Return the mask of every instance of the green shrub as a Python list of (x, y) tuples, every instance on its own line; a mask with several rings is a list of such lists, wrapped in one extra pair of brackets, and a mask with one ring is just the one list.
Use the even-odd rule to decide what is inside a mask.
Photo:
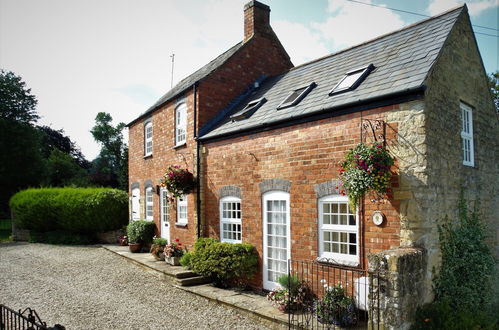
[(258, 260), (257, 254), (255, 249), (251, 244), (245, 243), (239, 244), (221, 243), (213, 239), (200, 239), (196, 242), (194, 252), (190, 260), (191, 269), (198, 274), (211, 278), (216, 286), (224, 287), (228, 287), (250, 279), (256, 273)]
[(180, 264), (185, 267), (190, 268), (191, 266), (191, 264), (192, 252), (185, 252), (181, 258), (180, 259)]
[(90, 234), (118, 229), (128, 222), (128, 196), (126, 192), (115, 189), (101, 188), (42, 188), (38, 189), (29, 189), (19, 192), (12, 197), (9, 204), (14, 214), (14, 222), (21, 228), (38, 232), (61, 231), (84, 234)]
[(169, 242), (166, 239), (162, 238), (155, 237), (157, 238), (153, 238), (152, 243), (163, 247), (167, 245), (168, 243)]
[(444, 330), (448, 329), (459, 330), (467, 330), (471, 329), (482, 330), (494, 330), (499, 329), (499, 324), (497, 319), (494, 320), (490, 315), (483, 311), (474, 312), (459, 310), (456, 311), (447, 301), (441, 301), (424, 305), (417, 309), (415, 321), (410, 330)]
[(155, 230), (155, 226), (154, 222), (150, 221), (140, 220), (132, 221), (127, 227), (127, 231), (128, 239), (130, 243), (139, 243), (148, 244), (152, 242)]
[(39, 232), (31, 231), (30, 234), (29, 242), (36, 243), (44, 243), (62, 245), (86, 245), (93, 244), (97, 241), (94, 236), (90, 235), (81, 234), (64, 231), (59, 231)]

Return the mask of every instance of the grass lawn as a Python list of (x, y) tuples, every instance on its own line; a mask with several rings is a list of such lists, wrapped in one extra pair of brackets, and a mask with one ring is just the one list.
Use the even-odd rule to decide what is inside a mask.
[(11, 220), (9, 219), (3, 219), (1, 220), (0, 221), (0, 242), (10, 240), (11, 232)]

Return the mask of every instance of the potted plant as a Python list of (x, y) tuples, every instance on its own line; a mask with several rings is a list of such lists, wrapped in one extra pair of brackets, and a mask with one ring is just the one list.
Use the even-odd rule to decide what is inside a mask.
[(355, 209), (363, 196), (368, 192), (373, 192), (380, 195), (385, 194), (390, 191), (390, 184), (392, 175), (390, 168), (394, 163), (394, 159), (388, 152), (385, 146), (379, 143), (369, 144), (360, 143), (355, 147), (348, 151), (341, 165), (340, 172), (340, 178), (343, 188), (339, 191), (344, 195), (348, 195), (351, 206)]
[(195, 186), (195, 180), (193, 174), (186, 169), (182, 169), (179, 165), (169, 166), (161, 181), (160, 186), (165, 187), (169, 191), (173, 198), (177, 198), (190, 193)]
[(183, 250), (182, 245), (179, 240), (180, 239), (176, 239), (174, 240), (176, 241), (166, 245), (164, 248), (165, 261), (169, 264), (171, 265), (178, 266), (180, 265), (180, 259), (184, 253), (184, 248)]
[(154, 222), (142, 220), (138, 220), (130, 223), (127, 227), (127, 233), (129, 245), (129, 248), (132, 253), (136, 253), (141, 252), (143, 246), (149, 244), (152, 240), (155, 228)]
[(332, 324), (344, 327), (352, 326), (357, 323), (357, 314), (353, 298), (346, 295), (345, 291), (340, 284), (331, 287), (322, 280), (325, 289), (323, 297), (315, 302), (315, 313), (318, 321), (324, 324)]
[(150, 251), (153, 256), (158, 260), (165, 260), (164, 253), (163, 254), (164, 248), (168, 243), (166, 239), (154, 237), (152, 243)]
[(125, 235), (120, 235), (118, 238), (119, 245), (122, 246), (127, 246), (128, 244), (128, 237)]
[(268, 293), (267, 299), (282, 312), (288, 312), (302, 309), (308, 305), (310, 305), (313, 300), (313, 295), (310, 289), (304, 281), (300, 281), (297, 275), (283, 275), (277, 279), (282, 288), (275, 289)]

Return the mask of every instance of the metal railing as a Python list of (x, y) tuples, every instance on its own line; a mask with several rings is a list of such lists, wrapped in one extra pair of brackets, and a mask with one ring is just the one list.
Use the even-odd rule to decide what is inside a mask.
[(46, 323), (42, 321), (36, 311), (30, 308), (27, 308), (23, 311), (20, 310), (16, 311), (0, 303), (0, 330), (65, 330), (65, 327), (57, 324), (52, 327), (47, 327)]
[(288, 287), (289, 297), (286, 301), (285, 311), (288, 313), (289, 329), (366, 329), (375, 330), (379, 328), (378, 275), (365, 270), (337, 265), (322, 261), (298, 261), (288, 260)]

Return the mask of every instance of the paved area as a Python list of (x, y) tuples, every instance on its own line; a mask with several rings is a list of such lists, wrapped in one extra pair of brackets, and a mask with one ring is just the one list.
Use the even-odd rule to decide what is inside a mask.
[[(196, 294), (177, 288), (170, 282), (165, 280), (165, 274), (146, 266), (139, 267), (116, 255), (100, 247), (76, 247), (21, 243), (1, 243), (0, 248), (0, 302), (14, 309), (34, 308), (43, 320), (50, 325), (58, 323), (66, 326), (68, 330), (75, 329), (266, 329), (277, 326), (270, 322), (265, 323), (243, 310), (231, 308), (214, 300), (201, 297), (203, 289), (207, 293), (215, 288), (208, 286), (201, 286)], [(227, 293), (227, 298), (241, 296), (236, 293)]]

